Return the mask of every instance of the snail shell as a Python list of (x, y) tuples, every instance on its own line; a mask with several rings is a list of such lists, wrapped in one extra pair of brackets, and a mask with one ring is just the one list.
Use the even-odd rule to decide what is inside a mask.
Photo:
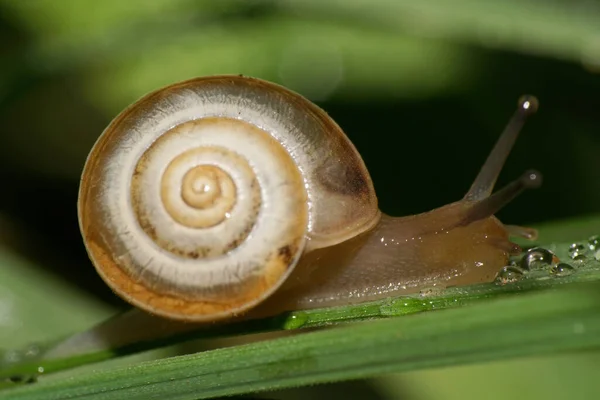
[(146, 95), (119, 114), (100, 136), (88, 157), (82, 176), (78, 206), (80, 226), (88, 253), (99, 274), (116, 293), (134, 305), (151, 313), (170, 318), (193, 321), (218, 320), (250, 309), (268, 297), (285, 281), (303, 253), (343, 242), (372, 228), (381, 217), (371, 179), (359, 154), (340, 128), (324, 111), (300, 95), (273, 83), (241, 76), (214, 76), (194, 79), (172, 85)]

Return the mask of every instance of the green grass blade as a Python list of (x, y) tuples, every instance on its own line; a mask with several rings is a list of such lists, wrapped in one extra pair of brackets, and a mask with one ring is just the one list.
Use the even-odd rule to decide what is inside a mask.
[(600, 306), (599, 285), (595, 285), (533, 293), (472, 306), (379, 321), (365, 321), (346, 326), (286, 338), (143, 363), (130, 367), (76, 375), (68, 379), (50, 380), (2, 392), (6, 398), (17, 400), (80, 398), (93, 399), (200, 399), (347, 379), (362, 378), (387, 373), (494, 360), (528, 355), (552, 353), (600, 346)]
[[(418, 295), (404, 296), (362, 304), (311, 310), (297, 311), (269, 318), (238, 323), (227, 326), (181, 333), (173, 333), (153, 338), (146, 328), (136, 330), (146, 335), (153, 340), (139, 338), (126, 343), (117, 343), (71, 349), (66, 355), (42, 358), (36, 358), (13, 364), (0, 362), (0, 378), (35, 375), (41, 366), (46, 374), (88, 364), (194, 339), (206, 339), (281, 330), (288, 330), (329, 326), (341, 323), (386, 318), (417, 313), (425, 311), (445, 309), (480, 303), (486, 300), (571, 284), (600, 281), (600, 264), (590, 252), (585, 263), (572, 263), (576, 268), (572, 274), (559, 277), (551, 275), (548, 267), (535, 269), (529, 272), (526, 277), (508, 284), (500, 285), (494, 283), (452, 288), (445, 291), (424, 296)], [(569, 243), (547, 246), (563, 260), (569, 260)], [(115, 326), (139, 326), (125, 315), (106, 322)], [(82, 334), (89, 335), (89, 331)]]

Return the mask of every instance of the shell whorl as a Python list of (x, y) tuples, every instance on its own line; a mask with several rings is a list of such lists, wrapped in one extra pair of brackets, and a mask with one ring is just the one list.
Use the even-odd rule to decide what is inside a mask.
[(196, 79), (172, 85), (147, 95), (122, 112), (103, 132), (89, 155), (82, 177), (78, 207), (81, 229), (90, 258), (101, 276), (115, 292), (143, 310), (170, 318), (199, 321), (221, 319), (247, 310), (266, 298), (282, 284), (310, 242), (315, 247), (333, 244), (366, 230), (376, 222), (379, 216), (371, 181), (357, 152), (343, 134), (331, 133), (331, 119), (307, 100), (280, 87), (257, 79), (222, 76)]
[[(188, 259), (210, 259), (225, 254), (243, 244), (257, 223), (261, 211), (271, 212), (269, 223), (277, 220), (280, 227), (286, 225), (280, 221), (301, 202), (306, 200), (300, 176), (291, 159), (269, 135), (242, 121), (224, 118), (210, 117), (181, 124), (163, 134), (145, 151), (136, 164), (131, 181), (131, 203), (137, 222), (149, 238), (162, 249)], [(270, 209), (261, 209), (264, 202), (268, 200)], [(187, 282), (177, 282), (177, 287), (186, 286)], [(298, 222), (306, 224), (306, 217)], [(265, 189), (265, 199), (260, 192)]]

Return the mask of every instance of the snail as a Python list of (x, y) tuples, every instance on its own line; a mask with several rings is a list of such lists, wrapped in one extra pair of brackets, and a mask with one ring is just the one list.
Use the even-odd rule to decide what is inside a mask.
[(541, 174), (532, 170), (492, 195), (494, 184), (527, 116), (537, 111), (538, 101), (532, 96), (521, 97), (518, 108), (466, 195), (461, 200), (415, 216), (393, 217), (380, 211), (372, 179), (357, 149), (327, 113), (301, 95), (279, 85), (256, 78), (223, 75), (202, 77), (172, 84), (144, 96), (120, 113), (103, 132), (90, 152), (82, 174), (78, 204), (80, 228), (88, 254), (99, 275), (115, 293), (142, 311), (164, 319), (199, 323), (225, 321), (239, 316), (272, 315), (282, 311), (354, 303), (413, 292), (432, 287), (444, 287), (492, 281), (511, 256), (522, 252), (520, 247), (509, 240), (509, 234), (534, 239), (538, 234), (532, 229), (502, 224), (493, 214), (524, 190), (541, 184)]

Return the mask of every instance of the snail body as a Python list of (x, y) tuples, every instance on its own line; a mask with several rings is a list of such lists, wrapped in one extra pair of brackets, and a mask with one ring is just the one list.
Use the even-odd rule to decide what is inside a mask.
[(101, 135), (89, 155), (82, 176), (78, 208), (81, 231), (89, 256), (101, 277), (121, 297), (146, 312), (170, 319), (199, 322), (224, 320), (241, 314), (262, 315), (307, 307), (319, 307), (365, 301), (434, 286), (447, 286), (491, 281), (511, 256), (521, 249), (508, 240), (511, 233), (532, 237), (536, 232), (524, 228), (505, 226), (492, 215), (522, 190), (539, 184), (539, 174), (531, 172), (491, 196), (493, 186), (525, 117), (537, 108), (536, 99), (526, 97), (466, 196), (459, 201), (422, 214), (396, 218), (380, 212), (371, 178), (359, 153), (340, 128), (323, 110), (298, 94), (270, 82), (241, 76), (211, 76), (180, 82), (146, 95), (118, 115)]

